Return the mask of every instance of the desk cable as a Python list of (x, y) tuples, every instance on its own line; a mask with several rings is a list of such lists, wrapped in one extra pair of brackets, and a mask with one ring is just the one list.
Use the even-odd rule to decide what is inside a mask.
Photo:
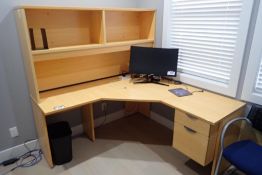
[[(27, 145), (28, 141), (29, 142), (33, 140), (28, 140), (23, 143), (25, 144), (23, 144), (27, 151), (27, 152), (22, 155), (15, 158), (12, 160), (16, 160), (12, 163), (16, 163), (16, 166), (15, 166), (9, 170), (5, 172), (0, 172), (1, 175), (5, 175), (13, 171), (18, 168), (25, 168), (33, 166), (39, 163), (42, 159), (42, 153), (41, 149), (37, 149), (37, 144), (35, 144), (35, 148), (31, 150)], [(8, 163), (6, 166), (9, 165)], [(12, 164), (11, 162), (10, 165)]]
[(188, 86), (186, 84), (182, 84), (186, 89), (186, 90), (190, 92), (192, 94), (199, 92), (204, 92), (204, 90), (203, 89), (199, 90), (195, 90), (191, 92), (192, 91), (189, 91)]
[(204, 92), (203, 88), (202, 90), (196, 90), (191, 92), (192, 94), (195, 93), (200, 92)]

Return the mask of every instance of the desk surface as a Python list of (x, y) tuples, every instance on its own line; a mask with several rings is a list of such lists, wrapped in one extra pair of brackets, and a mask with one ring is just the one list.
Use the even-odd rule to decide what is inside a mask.
[[(49, 115), (81, 106), (90, 103), (102, 100), (118, 101), (155, 102), (159, 102), (174, 108), (179, 109), (187, 113), (195, 116), (212, 124), (215, 124), (233, 112), (244, 106), (246, 103), (210, 92), (197, 92), (190, 96), (178, 97), (168, 91), (169, 89), (181, 87), (185, 89), (185, 85), (178, 85), (170, 84), (170, 86), (164, 86), (153, 84), (134, 84), (128, 79), (123, 80), (118, 77), (116, 78), (107, 79), (89, 83), (86, 83), (69, 87), (41, 93), (41, 100), (38, 104), (45, 115)], [(198, 89), (187, 85), (189, 91), (193, 91)], [(58, 106), (64, 106), (60, 109), (53, 109)]]

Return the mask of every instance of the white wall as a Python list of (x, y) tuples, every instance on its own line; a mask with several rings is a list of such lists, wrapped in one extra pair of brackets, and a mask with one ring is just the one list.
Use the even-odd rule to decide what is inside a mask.
[(143, 8), (153, 8), (157, 10), (156, 23), (156, 47), (162, 47), (162, 41), (163, 23), (163, 16), (164, 4), (164, 0), (138, 0), (137, 6)]
[[(137, 7), (137, 0), (61, 0), (57, 1), (51, 0), (1, 0), (0, 3), (0, 150), (2, 150), (22, 143), (27, 140), (36, 138), (36, 134), (34, 124), (28, 91), (28, 88), (25, 75), (22, 58), (16, 26), (14, 14), (14, 8), (21, 5), (36, 5), (59, 6), (70, 6), (93, 7)], [(20, 134), (20, 136), (14, 139), (10, 138), (8, 131), (9, 127), (17, 126)]]
[[(12, 10), (15, 4), (14, 1), (1, 0), (0, 5), (1, 9), (0, 11), (1, 15), (0, 16), (0, 41), (1, 73), (4, 72), (0, 77), (0, 83), (3, 88), (0, 93), (4, 95), (0, 100), (4, 105), (0, 107), (0, 112), (1, 118), (0, 127), (2, 132), (0, 134), (0, 150), (20, 143), (25, 140), (35, 138), (34, 126), (33, 124), (32, 115), (27, 88), (27, 84), (25, 80), (25, 77), (18, 39), (13, 11)], [(17, 126), (22, 135), (16, 139), (12, 139), (9, 137), (8, 128), (15, 126)]]

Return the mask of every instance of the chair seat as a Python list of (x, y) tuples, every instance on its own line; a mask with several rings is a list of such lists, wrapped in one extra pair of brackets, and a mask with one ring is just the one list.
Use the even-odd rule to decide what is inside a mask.
[(223, 157), (227, 160), (233, 165), (240, 170), (249, 175), (262, 175), (262, 146), (260, 146), (254, 142), (250, 140), (243, 140), (245, 141), (240, 141), (232, 144), (225, 148), (223, 152)]

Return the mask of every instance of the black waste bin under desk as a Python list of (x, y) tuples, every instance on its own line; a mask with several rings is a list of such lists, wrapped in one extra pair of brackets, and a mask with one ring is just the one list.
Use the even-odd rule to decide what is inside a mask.
[(64, 122), (60, 122), (48, 125), (48, 131), (50, 143), (51, 150), (53, 163), (56, 165), (60, 165), (71, 161), (72, 159), (72, 142), (71, 138), (72, 132), (70, 127), (68, 123), (63, 121)]

